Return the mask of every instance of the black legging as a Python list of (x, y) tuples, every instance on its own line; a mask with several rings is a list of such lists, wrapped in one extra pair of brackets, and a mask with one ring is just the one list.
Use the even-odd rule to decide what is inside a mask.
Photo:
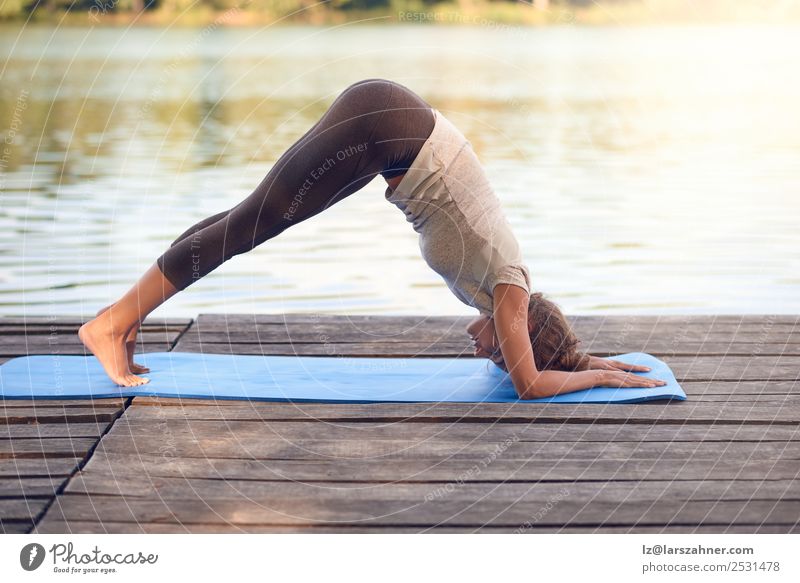
[(368, 79), (352, 84), (338, 96), (319, 121), (283, 154), (252, 194), (232, 208), (207, 218), (188, 229), (156, 260), (164, 276), (180, 291), (234, 256), (250, 250), (294, 224), (311, 217), (362, 188), (380, 173), (386, 178), (402, 174), (411, 164), (433, 129), (434, 116), (430, 105), (406, 87), (385, 79)]

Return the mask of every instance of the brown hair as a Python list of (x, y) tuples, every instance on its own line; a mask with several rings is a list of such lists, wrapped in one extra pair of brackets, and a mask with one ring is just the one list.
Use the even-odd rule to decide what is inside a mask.
[[(580, 342), (572, 330), (570, 325), (558, 305), (546, 298), (539, 291), (531, 294), (528, 307), (528, 326), (534, 359), (537, 370), (551, 370), (576, 371), (589, 369), (589, 356), (577, 350), (577, 346)], [(497, 364), (507, 370), (499, 351), (496, 359), (491, 359)]]

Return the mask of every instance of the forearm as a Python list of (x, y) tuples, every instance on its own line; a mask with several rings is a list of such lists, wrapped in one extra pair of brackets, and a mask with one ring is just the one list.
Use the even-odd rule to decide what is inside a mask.
[(524, 387), (516, 389), (521, 399), (532, 399), (546, 397), (591, 388), (599, 385), (602, 379), (603, 370), (588, 370), (572, 372), (553, 370), (545, 370), (540, 372)]
[(517, 286), (509, 284), (498, 284), (495, 288), (495, 302), (494, 311), (495, 327), (502, 352), (504, 361), (518, 396), (522, 399), (533, 399), (586, 389), (599, 385), (607, 371), (601, 370), (587, 370), (566, 372), (557, 370), (538, 371), (533, 357), (531, 341), (527, 327), (527, 311), (529, 296), (525, 290)]

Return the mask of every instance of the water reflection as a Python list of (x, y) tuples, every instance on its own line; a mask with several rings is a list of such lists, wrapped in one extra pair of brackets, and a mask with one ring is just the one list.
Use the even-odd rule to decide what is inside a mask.
[[(800, 143), (798, 30), (787, 28), (702, 27), (497, 30), (401, 26), (376, 27), (245, 29), (202, 31), (146, 29), (0, 29), (0, 129), (8, 142), (0, 164), (0, 312), (10, 314), (89, 314), (125, 291), (175, 237), (199, 219), (233, 206), (257, 185), (276, 158), (314, 123), (345, 85), (367, 77), (388, 77), (407, 84), (436, 106), (470, 138), (502, 200), (531, 269), (535, 288), (547, 292), (571, 313), (798, 312), (800, 179), (796, 170)], [(235, 258), (164, 305), (156, 315), (190, 315), (208, 311), (470, 314), (420, 258), (415, 235), (400, 213), (383, 199), (384, 184), (379, 178), (357, 194), (247, 254)]]

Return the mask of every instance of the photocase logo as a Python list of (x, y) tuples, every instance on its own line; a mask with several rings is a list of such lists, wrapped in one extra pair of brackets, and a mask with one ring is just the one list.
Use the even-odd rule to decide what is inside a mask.
[(23, 547), (20, 553), (20, 563), (23, 569), (27, 571), (34, 571), (43, 563), (45, 556), (45, 550), (43, 546), (37, 543), (30, 543)]

